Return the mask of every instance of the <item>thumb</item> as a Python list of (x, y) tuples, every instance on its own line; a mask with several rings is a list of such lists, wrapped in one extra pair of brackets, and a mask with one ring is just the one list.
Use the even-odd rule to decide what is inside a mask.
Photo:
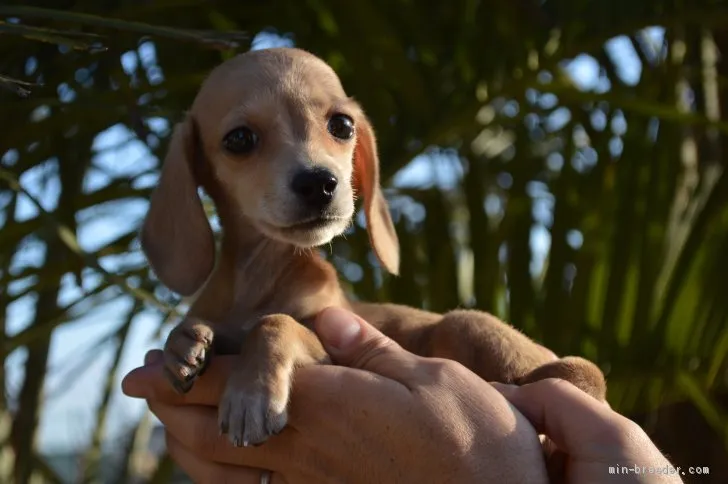
[(395, 342), (358, 316), (351, 312), (337, 307), (329, 307), (319, 314), (314, 324), (315, 330), (325, 348), (335, 363), (347, 367), (369, 371), (401, 382), (411, 378), (416, 367), (421, 364), (422, 358), (408, 352)]

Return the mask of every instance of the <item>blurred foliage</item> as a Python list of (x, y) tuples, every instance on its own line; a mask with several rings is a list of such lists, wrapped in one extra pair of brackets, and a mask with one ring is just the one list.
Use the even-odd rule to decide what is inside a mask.
[[(412, 0), (239, 2), (220, 0), (136, 0), (5, 2), (0, 7), (0, 145), (0, 335), (6, 371), (0, 375), (5, 391), (0, 400), (0, 482), (165, 482), (172, 472), (167, 459), (159, 467), (147, 449), (152, 427), (147, 415), (131, 428), (125, 445), (115, 445), (115, 465), (103, 464), (111, 406), (132, 324), (151, 314), (160, 325), (174, 315), (180, 302), (153, 278), (138, 248), (137, 231), (173, 123), (189, 105), (202, 79), (213, 66), (237, 52), (274, 43), (305, 48), (327, 60), (367, 111), (378, 132), (384, 179), (404, 251), (401, 278), (385, 278), (374, 263), (362, 228), (335, 243), (330, 255), (352, 295), (369, 300), (400, 302), (439, 311), (465, 306), (491, 311), (559, 353), (584, 355), (601, 365), (609, 377), (610, 405), (640, 422), (678, 466), (709, 466), (712, 473), (693, 482), (728, 482), (728, 168), (727, 63), (719, 61), (728, 48), (728, 4), (719, 0), (545, 0), (418, 2)], [(55, 332), (113, 301), (127, 301), (122, 310), (101, 316), (117, 322), (90, 348), (61, 363), (65, 386), (81, 376), (101, 348), (110, 349), (107, 380), (99, 383), (98, 412), (72, 478), (66, 478), (51, 457), (38, 453), (36, 434), (52, 374), (47, 359)], [(594, 70), (594, 83), (575, 74), (573, 59)], [(7, 379), (10, 360), (23, 367), (17, 388)], [(28, 308), (28, 318), (17, 317), (19, 306)]]

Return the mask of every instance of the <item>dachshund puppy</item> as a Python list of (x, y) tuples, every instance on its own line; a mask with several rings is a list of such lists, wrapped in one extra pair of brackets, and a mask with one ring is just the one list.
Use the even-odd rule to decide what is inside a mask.
[[(310, 327), (315, 316), (329, 305), (353, 310), (412, 353), (456, 360), (487, 380), (520, 384), (550, 377), (564, 378), (598, 399), (605, 399), (606, 386), (602, 373), (594, 364), (577, 357), (560, 358), (513, 328), (482, 311), (458, 310), (442, 315), (397, 305), (348, 302), (333, 267), (314, 250), (342, 233), (352, 224), (356, 197), (362, 198), (370, 243), (383, 268), (395, 275), (399, 272), (399, 243), (379, 181), (379, 162), (375, 134), (361, 107), (347, 95), (332, 67), (308, 52), (290, 48), (277, 48), (244, 53), (218, 66), (206, 79), (184, 120), (176, 125), (140, 237), (145, 254), (161, 282), (184, 297), (195, 297), (188, 314), (171, 332), (164, 347), (166, 373), (179, 392), (188, 392), (213, 353), (239, 355), (240, 361), (219, 405), (219, 427), (236, 446), (260, 444), (285, 427), (291, 382), (297, 366), (330, 363), (330, 359)], [(197, 190), (201, 187), (213, 201), (222, 227), (221, 245), (217, 245)]]

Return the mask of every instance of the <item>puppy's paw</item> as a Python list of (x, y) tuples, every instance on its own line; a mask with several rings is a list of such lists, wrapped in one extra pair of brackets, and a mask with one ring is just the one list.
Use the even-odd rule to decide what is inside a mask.
[(291, 377), (289, 373), (281, 373), (279, 377), (267, 378), (262, 378), (253, 373), (239, 373), (231, 376), (220, 403), (218, 419), (221, 434), (226, 434), (233, 445), (237, 447), (262, 444), (271, 436), (280, 433), (287, 424), (287, 408), (290, 390)]
[(192, 387), (195, 379), (203, 373), (210, 359), (214, 333), (211, 327), (203, 321), (193, 318), (184, 320), (172, 330), (165, 344), (164, 351), (165, 373), (177, 392), (182, 393), (188, 392)]

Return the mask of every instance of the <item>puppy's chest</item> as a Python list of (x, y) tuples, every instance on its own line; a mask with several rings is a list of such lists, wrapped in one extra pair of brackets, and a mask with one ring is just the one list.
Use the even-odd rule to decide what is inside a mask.
[(216, 351), (223, 353), (237, 352), (249, 332), (259, 324), (265, 316), (284, 314), (312, 330), (315, 318), (318, 313), (327, 307), (334, 306), (343, 306), (348, 307), (348, 302), (340, 300), (335, 293), (325, 297), (314, 294), (302, 294), (293, 300), (271, 304), (251, 305), (240, 302), (234, 305), (226, 316), (214, 322), (215, 330)]
[(282, 314), (289, 316), (300, 323), (305, 325), (314, 319), (316, 311), (311, 312), (305, 305), (292, 305), (284, 305), (257, 307), (251, 307), (239, 306), (230, 311), (230, 313), (218, 322), (217, 326), (228, 328), (235, 328), (241, 332), (246, 333), (253, 329), (266, 316)]

